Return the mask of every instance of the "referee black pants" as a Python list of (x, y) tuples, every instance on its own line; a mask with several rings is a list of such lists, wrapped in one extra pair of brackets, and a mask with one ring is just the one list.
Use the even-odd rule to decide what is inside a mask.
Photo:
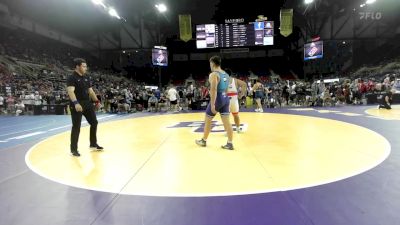
[(385, 103), (381, 103), (379, 106), (379, 110), (381, 108), (389, 109), (388, 110), (392, 109), (390, 105), (388, 103), (384, 102)]
[(94, 106), (90, 101), (80, 101), (80, 105), (82, 106), (83, 110), (83, 112), (77, 112), (74, 105), (70, 105), (72, 122), (71, 139), (70, 150), (73, 151), (77, 151), (78, 149), (78, 143), (81, 125), (82, 115), (85, 116), (86, 119), (90, 125), (90, 146), (95, 146), (97, 143), (97, 126), (98, 122), (96, 116)]

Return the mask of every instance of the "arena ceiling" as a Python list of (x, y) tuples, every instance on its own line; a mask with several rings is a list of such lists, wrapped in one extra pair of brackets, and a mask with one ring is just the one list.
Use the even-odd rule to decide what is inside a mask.
[[(178, 14), (192, 14), (192, 24), (197, 24), (214, 22), (223, 23), (225, 18), (246, 18), (250, 20), (255, 19), (257, 15), (265, 15), (275, 21), (279, 21), (279, 12), (281, 8), (294, 8), (294, 25), (304, 30), (308, 30), (308, 35), (319, 33), (334, 14), (340, 17), (340, 13), (345, 14), (353, 10), (360, 10), (360, 5), (367, 0), (315, 0), (313, 4), (306, 5), (303, 0), (276, 0), (264, 2), (248, 0), (244, 3), (237, 3), (230, 0), (162, 0), (168, 7), (168, 11), (163, 16), (160, 21), (162, 31), (164, 35), (173, 35), (178, 33)], [(8, 5), (11, 11), (53, 28), (67, 33), (78, 38), (89, 39), (98, 33), (118, 33), (121, 26), (121, 21), (111, 17), (103, 10), (93, 4), (91, 0), (0, 0)], [(155, 24), (157, 13), (154, 5), (160, 2), (155, 0), (103, 0), (109, 5), (113, 6), (121, 16), (125, 18), (128, 24), (134, 27), (139, 27), (139, 17), (150, 24), (146, 29), (156, 29)], [(386, 27), (395, 27), (400, 16), (400, 0), (377, 0), (370, 10), (382, 10), (385, 14), (386, 18), (390, 18), (390, 23), (386, 23)]]
[[(107, 32), (118, 28), (121, 21), (110, 17), (110, 16), (98, 7), (92, 4), (91, 0), (70, 0), (66, 1), (58, 0), (0, 0), (0, 2), (5, 2), (11, 11), (58, 30), (63, 31), (76, 37), (84, 38), (100, 32)], [(214, 13), (217, 0), (164, 0), (162, 1), (169, 8), (162, 21), (164, 27), (167, 27), (166, 32), (173, 33), (178, 33), (178, 14), (192, 14), (192, 23), (209, 23)], [(144, 20), (153, 20), (157, 13), (154, 6), (159, 1), (151, 0), (103, 0), (109, 5), (114, 7), (118, 12), (120, 16), (125, 18), (127, 22), (133, 26), (138, 26), (138, 16), (143, 15)]]

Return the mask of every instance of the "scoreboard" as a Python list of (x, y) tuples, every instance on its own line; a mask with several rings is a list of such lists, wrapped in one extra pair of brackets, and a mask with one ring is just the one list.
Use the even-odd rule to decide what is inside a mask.
[(223, 48), (232, 47), (255, 46), (265, 46), (274, 44), (274, 21), (263, 21), (261, 22), (255, 22), (248, 24), (205, 24), (196, 26), (196, 45), (198, 49), (209, 48)]

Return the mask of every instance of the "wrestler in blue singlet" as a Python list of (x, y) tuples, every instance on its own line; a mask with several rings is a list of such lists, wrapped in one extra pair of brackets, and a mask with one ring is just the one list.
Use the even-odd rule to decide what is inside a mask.
[[(226, 72), (222, 72), (216, 71), (217, 74), (218, 72), (219, 81), (217, 87), (217, 93), (215, 105), (215, 110), (221, 114), (222, 115), (229, 115), (229, 106), (230, 102), (229, 98), (226, 93), (229, 83), (229, 76)], [(211, 107), (209, 103), (206, 112), (207, 116), (213, 117), (216, 115), (211, 112)]]

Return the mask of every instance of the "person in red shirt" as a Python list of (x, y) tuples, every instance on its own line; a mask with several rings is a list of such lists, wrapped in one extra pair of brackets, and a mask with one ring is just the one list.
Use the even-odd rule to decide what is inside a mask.
[(6, 101), (7, 105), (7, 109), (8, 113), (10, 113), (14, 112), (15, 105), (15, 101), (14, 97), (10, 94), (9, 94)]
[(359, 90), (361, 94), (365, 94), (367, 91), (367, 84), (361, 79), (359, 82)]
[(368, 91), (370, 92), (374, 92), (375, 90), (375, 84), (373, 80), (371, 79), (369, 79), (368, 84)]
[(203, 100), (208, 98), (209, 97), (209, 93), (208, 88), (207, 88), (204, 86), (202, 86), (201, 97)]

